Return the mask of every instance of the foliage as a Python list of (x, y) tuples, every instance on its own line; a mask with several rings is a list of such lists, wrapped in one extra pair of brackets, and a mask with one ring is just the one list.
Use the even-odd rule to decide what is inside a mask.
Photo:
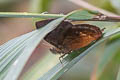
[[(67, 15), (57, 19), (51, 22), (41, 29), (37, 30), (34, 31), (17, 38), (14, 39), (8, 42), (1, 46), (1, 69), (1, 79), (5, 78), (3, 79), (7, 80), (10, 79), (15, 80), (19, 75), (24, 66), (27, 61), (29, 57), (32, 53), (33, 51), (46, 34), (48, 33), (56, 27), (56, 25), (61, 24), (59, 23), (67, 17), (68, 18), (80, 20), (84, 18), (87, 19), (85, 18), (89, 19), (88, 18), (91, 19), (94, 14), (91, 13), (86, 11), (84, 11), (82, 11), (77, 10), (72, 12)], [(111, 36), (119, 32), (120, 30), (119, 28), (117, 28), (111, 31), (112, 30), (109, 30), (105, 31), (105, 33), (101, 39), (94, 44), (93, 44), (90, 46), (83, 48), (76, 52), (74, 52), (66, 57), (63, 61), (63, 66), (60, 64), (58, 60), (57, 61), (54, 59), (57, 59), (56, 56), (49, 54), (45, 56), (47, 58), (43, 58), (41, 62), (40, 63), (36, 63), (31, 70), (26, 73), (23, 79), (37, 79), (39, 78), (41, 80), (49, 79), (53, 80), (57, 79), (74, 65), (83, 57), (88, 54), (88, 52), (92, 50), (95, 47), (105, 40), (109, 38)], [(50, 59), (51, 56), (55, 61), (53, 61), (54, 65), (54, 66), (49, 68), (47, 67), (49, 66), (45, 67), (45, 63), (43, 66), (43, 62), (48, 64), (49, 65), (51, 64)], [(42, 75), (37, 75), (42, 69), (46, 70), (48, 70), (42, 73), (40, 74)], [(18, 44), (14, 44), (12, 43), (13, 41)], [(84, 15), (87, 15), (87, 16), (84, 16), (83, 16), (83, 12), (84, 12)], [(35, 67), (40, 66), (38, 70), (38, 68)], [(109, 62), (106, 60), (104, 60), (108, 62), (105, 63), (108, 63)], [(50, 61), (49, 62), (49, 63), (46, 62)], [(35, 74), (37, 74), (36, 75), (32, 75)], [(3, 64), (5, 65), (2, 65)], [(36, 71), (38, 72), (35, 72)]]
[[(100, 22), (96, 21), (92, 22), (91, 21), (87, 22), (83, 22), (86, 23), (93, 24), (101, 28), (101, 29), (105, 27), (106, 28), (105, 30), (102, 38), (96, 42), (84, 48), (81, 48), (80, 50), (73, 52), (65, 57), (62, 61), (63, 63), (63, 65), (59, 62), (58, 57), (59, 59), (59, 55), (55, 55), (48, 51), (47, 53), (41, 53), (45, 55), (31, 66), (25, 73), (20, 76), (21, 72), (28, 61), (33, 52), (47, 33), (48, 33), (54, 29), (56, 28), (56, 26), (60, 24), (60, 22), (67, 18), (67, 19), (76, 20), (83, 20), (92, 19), (98, 12), (83, 10), (76, 10), (66, 15), (60, 14), (48, 14), (30, 13), (26, 13), (6, 12), (0, 12), (0, 17), (4, 17), (27, 18), (40, 18), (36, 20), (38, 20), (52, 18), (58, 18), (53, 21), (49, 23), (42, 28), (28, 33), (11, 40), (0, 46), (0, 80), (15, 80), (18, 78), (21, 80), (38, 80), (36, 79), (43, 80), (54, 80), (58, 79), (70, 69), (77, 63), (85, 56), (89, 55), (91, 50), (93, 53), (97, 53), (93, 50), (95, 49), (101, 53), (102, 53), (102, 56), (100, 56), (99, 60), (95, 69), (94, 68), (94, 72), (92, 75), (91, 79), (98, 80), (119, 80), (120, 78), (120, 69), (119, 65), (120, 59), (120, 44), (119, 46), (120, 40), (120, 36), (119, 31), (120, 33), (119, 23), (111, 22)], [(36, 11), (35, 9), (35, 12), (42, 12), (48, 10), (48, 3), (50, 3), (46, 0), (37, 0), (41, 2), (39, 2), (35, 1), (38, 3), (36, 7), (38, 7)], [(98, 46), (104, 43), (104, 50), (100, 52)], [(112, 7), (110, 4), (108, 5)], [(53, 0), (49, 0), (51, 1)]]

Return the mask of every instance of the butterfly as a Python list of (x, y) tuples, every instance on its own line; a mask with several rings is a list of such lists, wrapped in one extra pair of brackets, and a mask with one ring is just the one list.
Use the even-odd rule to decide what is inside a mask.
[[(74, 25), (69, 21), (65, 20), (63, 21), (52, 31), (45, 36), (44, 39), (45, 40), (49, 43), (54, 46), (54, 47), (50, 49), (51, 52), (55, 54), (63, 54), (59, 59), (65, 56), (66, 54), (70, 54), (71, 52), (87, 46), (92, 42), (96, 41), (102, 37), (102, 31), (105, 29), (100, 29), (100, 28), (94, 25), (86, 24), (78, 24)], [(45, 20), (44, 20), (36, 22), (36, 28), (38, 29), (44, 26), (50, 22), (54, 20), (55, 19), (47, 19)]]

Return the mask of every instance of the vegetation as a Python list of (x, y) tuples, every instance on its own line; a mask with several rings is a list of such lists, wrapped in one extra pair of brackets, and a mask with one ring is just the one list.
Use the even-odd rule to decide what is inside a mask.
[[(5, 18), (5, 17), (14, 18), (29, 18), (33, 19), (33, 24), (37, 21), (42, 19), (57, 18), (51, 22), (41, 28), (17, 37), (6, 42), (0, 46), (0, 80), (17, 80), (15, 79), (24, 80), (38, 80), (36, 79), (43, 80), (58, 80), (56, 79), (65, 80), (74, 80), (81, 80), (79, 79), (86, 80), (120, 80), (120, 72), (119, 68), (120, 60), (120, 36), (119, 19), (120, 17), (118, 15), (108, 12), (104, 10), (101, 10), (96, 7), (93, 8), (97, 8), (99, 12), (97, 12), (93, 10), (84, 10), (86, 9), (79, 10), (75, 10), (65, 15), (66, 14), (59, 14), (39, 13), (37, 12), (42, 12), (48, 10), (49, 3), (51, 3), (55, 0), (46, 1), (48, 0), (36, 0), (35, 2), (31, 1), (32, 4), (37, 7), (31, 7), (34, 9), (30, 12), (25, 13), (19, 12), (0, 12), (0, 17)], [(65, 19), (68, 19), (80, 21), (78, 22), (77, 23), (83, 23), (92, 24), (97, 26), (102, 29), (102, 28), (106, 28), (101, 39), (90, 45), (86, 47), (82, 48), (77, 51), (75, 51), (68, 55), (62, 60), (63, 64), (63, 66), (59, 61), (59, 55), (55, 55), (53, 54), (48, 50), (41, 48), (38, 49), (42, 50), (42, 49), (47, 51), (45, 52), (39, 51), (39, 55), (41, 55), (41, 57), (36, 57), (38, 56), (34, 57), (37, 58), (37, 61), (32, 61), (31, 58), (34, 54), (37, 49), (37, 47), (41, 45), (43, 48), (42, 42), (43, 38), (58, 25)], [(118, 19), (113, 22), (108, 20), (104, 21), (93, 21), (91, 20), (100, 12), (108, 16), (113, 16), (112, 19)], [(113, 12), (119, 13), (118, 8), (117, 8), (113, 10)], [(87, 71), (83, 70), (81, 69), (88, 69)], [(71, 77), (70, 75), (72, 75), (72, 79)], [(107, 4), (103, 4), (106, 5), (107, 7)], [(31, 61), (31, 63), (28, 62)], [(31, 64), (33, 65), (28, 65)], [(83, 66), (82, 68), (80, 67)], [(80, 76), (83, 75), (85, 76)]]

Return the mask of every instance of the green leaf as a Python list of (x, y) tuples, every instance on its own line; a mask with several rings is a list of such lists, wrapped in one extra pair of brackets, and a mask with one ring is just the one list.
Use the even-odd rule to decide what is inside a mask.
[(14, 38), (16, 39), (11, 40), (8, 42), (2, 45), (1, 44), (0, 55), (0, 65), (1, 63), (0, 68), (0, 80), (4, 80), (3, 79), (6, 75), (8, 71), (8, 69), (10, 66), (20, 54), (23, 49), (24, 49), (25, 45), (25, 44), (27, 41), (31, 36), (32, 35), (35, 33), (33, 32), (26, 34), (20, 37)]
[[(12, 80), (16, 80), (20, 74), (22, 70), (28, 59), (32, 53), (39, 43), (44, 37), (46, 34), (53, 30), (56, 26), (60, 24), (60, 22), (66, 18), (77, 19), (84, 19), (84, 17), (87, 19), (91, 18), (93, 17), (93, 13), (89, 14), (89, 12), (84, 12), (84, 11), (82, 12), (78, 10), (77, 10), (73, 12), (68, 14), (69, 15), (57, 15), (58, 19), (55, 20), (51, 22), (42, 28), (38, 30), (36, 30), (25, 35), (22, 36), (24, 37), (19, 37), (5, 44), (0, 47), (1, 48), (0, 62), (1, 67), (0, 68), (1, 72), (0, 73), (0, 79), (8, 80), (8, 79)], [(37, 62), (32, 66), (31, 70), (29, 70), (24, 74), (23, 75), (20, 79), (25, 80), (35, 80), (39, 78), (41, 79), (39, 80), (45, 80), (49, 79), (53, 80), (57, 79), (73, 66), (83, 57), (88, 54), (88, 52), (92, 50), (95, 47), (105, 40), (109, 38), (110, 36), (119, 32), (120, 30), (120, 28), (118, 28), (112, 31), (106, 31), (106, 32), (103, 36), (103, 38), (95, 43), (96, 44), (91, 44), (90, 46), (83, 48), (76, 52), (74, 52), (67, 56), (62, 62), (63, 62), (63, 66), (59, 63), (58, 58), (58, 56), (51, 54), (44, 55), (46, 56), (40, 61), (42, 62)], [(34, 14), (35, 15), (27, 14), (12, 14), (14, 13), (8, 14), (10, 13), (4, 14), (5, 13), (1, 14), (0, 12), (0, 16), (5, 17), (3, 16), (10, 17), (37, 17), (50, 18), (51, 16), (50, 14), (38, 14), (40, 15)], [(82, 16), (83, 12), (87, 16), (82, 17)], [(52, 19), (54, 17), (56, 17), (55, 15), (52, 15)], [(62, 17), (60, 18), (58, 18), (58, 17)], [(14, 41), (15, 43), (15, 44), (13, 43)], [(47, 67), (46, 65), (47, 63)]]
[[(42, 59), (42, 60), (38, 62), (34, 65), (32, 67), (29, 71), (25, 73), (25, 76), (24, 74), (22, 78), (19, 79), (27, 80), (31, 80), (35, 79), (34, 80), (38, 79), (38, 77), (40, 76), (39, 80), (40, 79), (41, 80), (48, 80), (46, 79), (55, 80), (57, 79), (62, 75), (81, 59), (83, 59), (81, 58), (88, 54), (89, 50), (90, 51), (95, 47), (105, 40), (107, 39), (112, 35), (119, 32), (120, 30), (120, 29), (115, 29), (111, 31), (106, 31), (106, 32), (103, 37), (103, 38), (93, 45), (85, 48), (79, 50), (81, 51), (72, 53), (69, 55), (62, 61), (64, 66), (60, 65), (62, 64), (57, 62), (59, 62), (57, 58), (59, 57), (57, 55), (56, 57), (51, 54), (46, 55), (50, 57), (44, 57), (44, 59)], [(75, 13), (72, 14), (71, 12), (68, 17), (73, 16), (77, 18), (78, 15), (74, 16), (76, 15), (72, 15)], [(51, 66), (51, 63), (53, 68), (51, 70), (51, 68), (50, 64)], [(77, 11), (75, 12), (78, 14), (80, 15), (81, 14), (77, 13)], [(49, 64), (50, 67), (48, 67)], [(37, 75), (34, 75), (35, 74)]]
[(96, 79), (99, 80), (116, 80), (117, 77), (116, 77), (119, 70), (120, 54), (119, 55), (120, 51), (120, 43), (119, 45), (120, 41), (119, 36), (118, 39), (111, 42), (111, 40), (109, 41), (108, 42), (103, 55), (101, 56), (100, 61), (97, 68), (96, 73)]
[[(91, 12), (87, 10), (76, 10), (74, 11), (70, 13), (68, 13), (72, 15), (68, 16), (68, 19), (77, 20), (86, 20), (84, 19), (88, 20), (86, 19), (92, 19), (97, 13), (98, 15), (97, 11), (96, 13), (91, 11)], [(75, 11), (76, 13), (74, 13)], [(73, 12), (74, 14), (72, 14)]]
[(115, 80), (120, 80), (120, 67), (117, 75), (117, 79)]
[[(15, 39), (16, 41), (14, 42), (18, 43), (10, 46), (11, 45), (7, 45), (8, 49), (9, 50), (5, 49), (0, 52), (4, 52), (2, 53), (1, 54), (1, 63), (0, 61), (1, 67), (0, 66), (1, 72), (3, 69), (4, 71), (4, 69), (10, 61), (12, 61), (13, 58), (16, 58), (16, 55), (19, 55), (13, 64), (9, 65), (11, 66), (8, 71), (6, 76), (5, 76), (4, 80), (8, 80), (8, 79), (12, 80), (16, 80), (25, 64), (28, 59), (36, 47), (46, 34), (50, 32), (52, 30), (58, 25), (59, 25), (62, 20), (64, 20), (65, 17), (61, 17), (63, 18), (60, 18), (56, 20), (55, 20), (48, 24), (44, 27), (42, 29), (36, 30), (30, 33), (30, 36), (29, 33), (26, 37), (24, 34), (24, 37)], [(5, 53), (6, 55), (3, 54)], [(2, 46), (4, 46), (3, 44)], [(21, 51), (22, 49), (22, 53)], [(9, 48), (10, 47), (12, 48)], [(2, 56), (3, 55), (5, 56)]]
[[(7, 75), (4, 79), (4, 80), (13, 79), (11, 80), (16, 80), (18, 77), (22, 69), (30, 56), (39, 43), (44, 37), (46, 35), (52, 30), (55, 29), (56, 26), (60, 24), (60, 22), (66, 18), (68, 16), (69, 16), (70, 15), (65, 16), (56, 20), (51, 22), (52, 23), (47, 24), (46, 26), (39, 30), (33, 31), (35, 33), (29, 36), (28, 37), (30, 38), (25, 37), (25, 41), (24, 38), (22, 42), (21, 40), (15, 43), (18, 43), (14, 45), (13, 46), (11, 49), (7, 48), (10, 50), (4, 50), (8, 52), (5, 53), (4, 55), (4, 51), (3, 52), (4, 56), (6, 53), (8, 55), (7, 57), (1, 56), (2, 59), (1, 60), (1, 66), (4, 66), (0, 68), (2, 69), (1, 70), (1, 71), (5, 68), (8, 63), (10, 63), (10, 60), (11, 62), (14, 57), (15, 59), (15, 56), (19, 54), (19, 55), (16, 61), (11, 65), (10, 69), (7, 74)], [(26, 43), (23, 42), (26, 41)], [(19, 69), (16, 68), (20, 67), (19, 68)], [(20, 51), (23, 50), (22, 52)], [(4, 65), (2, 65), (3, 64), (4, 62)], [(23, 45), (24, 44), (26, 45)], [(9, 55), (8, 54), (9, 52)]]
[(39, 78), (39, 80), (45, 80), (49, 79), (52, 80), (56, 80), (57, 79), (67, 71), (73, 66), (86, 55), (87, 55), (89, 51), (90, 51), (102, 42), (114, 34), (118, 33), (119, 31), (120, 33), (120, 28), (117, 29), (113, 30), (115, 31), (112, 31), (105, 33), (102, 39), (98, 41), (94, 44), (92, 46), (88, 47), (85, 49), (80, 50), (80, 52), (76, 53), (74, 53), (74, 52), (66, 57), (62, 62), (63, 62), (63, 67), (60, 63), (58, 64), (46, 73), (46, 74)]
[(42, 18), (46, 19), (51, 18), (58, 18), (66, 16), (65, 15), (57, 14), (44, 14), (40, 13), (42, 14), (34, 13), (30, 13), (26, 12), (22, 13), (18, 12), (20, 13), (16, 12), (0, 12), (0, 17), (10, 17), (15, 18), (13, 17), (18, 18)]
[[(46, 14), (40, 13), (42, 14), (33, 13), (29, 13), (25, 12), (23, 13), (9, 12), (0, 12), (0, 17), (13, 17), (17, 18), (15, 17), (22, 18), (41, 18), (45, 19), (52, 18), (58, 18), (66, 16), (67, 15), (59, 14)], [(86, 20), (87, 18), (87, 20), (92, 18), (98, 13), (96, 12), (97, 13), (90, 11), (92, 12), (85, 10), (76, 10), (70, 13), (72, 15), (67, 17), (69, 18), (67, 19), (78, 20)], [(75, 14), (72, 14), (73, 13)]]

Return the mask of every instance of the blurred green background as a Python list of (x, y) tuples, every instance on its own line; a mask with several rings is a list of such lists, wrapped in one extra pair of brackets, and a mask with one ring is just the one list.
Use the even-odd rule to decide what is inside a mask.
[[(120, 49), (120, 44), (119, 33), (117, 36), (113, 36), (112, 38), (107, 40), (100, 45), (95, 48), (94, 50), (90, 51), (88, 55), (86, 56), (67, 72), (62, 76), (58, 79), (61, 80), (113, 80), (115, 79), (119, 69), (120, 54), (119, 54), (120, 52), (119, 47)], [(68, 0), (0, 0), (0, 12), (25, 12), (40, 13), (44, 12), (60, 14), (65, 14), (74, 10), (78, 9), (82, 9), (84, 7), (81, 7), (73, 3)], [(0, 18), (0, 44), (2, 44), (16, 37), (31, 31), (35, 29), (35, 25), (34, 20), (36, 19), (24, 18)], [(84, 0), (91, 4), (101, 8), (119, 15), (120, 13), (120, 0)], [(42, 51), (37, 51), (32, 56), (28, 62), (23, 72), (24, 73), (26, 68), (29, 68), (33, 63), (31, 62), (35, 62), (37, 59), (42, 57), (42, 54), (37, 53), (40, 52), (42, 53)], [(116, 23), (104, 23), (98, 22), (100, 23), (92, 22), (94, 23), (88, 22), (91, 24), (95, 24), (99, 26), (100, 27), (109, 27), (107, 28), (112, 29), (117, 26), (118, 28), (120, 24)], [(40, 47), (44, 50), (46, 50), (45, 46), (43, 46), (42, 44), (38, 47)], [(101, 78), (106, 77), (103, 79)], [(104, 67), (104, 71), (103, 69)]]

